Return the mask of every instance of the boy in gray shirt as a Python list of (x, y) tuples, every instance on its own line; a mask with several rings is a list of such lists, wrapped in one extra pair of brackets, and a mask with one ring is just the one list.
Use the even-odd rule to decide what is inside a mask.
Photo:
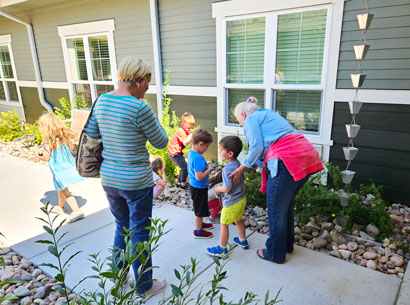
[(237, 158), (242, 149), (242, 142), (238, 136), (228, 136), (221, 139), (219, 143), (219, 153), (222, 159), (229, 163), (223, 168), (222, 175), (223, 183), (214, 188), (215, 192), (222, 195), (222, 201), (223, 205), (220, 222), (221, 226), (220, 241), (219, 245), (211, 248), (207, 248), (207, 253), (212, 256), (219, 257), (227, 253), (227, 245), (229, 237), (229, 231), (228, 226), (234, 222), (235, 222), (238, 232), (239, 237), (235, 237), (233, 241), (244, 249), (250, 248), (246, 239), (244, 222), (242, 219), (246, 205), (246, 200), (244, 186), (244, 177), (242, 176), (240, 181), (234, 186), (232, 182), (232, 178), (229, 177), (232, 172), (241, 165)]

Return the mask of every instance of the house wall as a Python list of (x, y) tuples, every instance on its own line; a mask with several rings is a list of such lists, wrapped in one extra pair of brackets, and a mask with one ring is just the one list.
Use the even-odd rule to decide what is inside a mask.
[[(57, 30), (58, 26), (110, 19), (115, 19), (114, 43), (117, 63), (125, 56), (135, 55), (141, 58), (153, 67), (152, 37), (149, 4), (149, 0), (132, 1), (122, 0), (116, 0), (114, 6), (111, 0), (89, 1), (66, 1), (62, 4), (40, 6), (41, 0), (39, 0), (39, 9), (35, 9), (29, 12), (14, 13), (18, 16), (31, 22), (33, 26), (43, 81), (63, 82), (67, 81), (61, 41)], [(25, 44), (25, 48), (19, 48), (19, 52), (24, 53), (31, 63), (31, 57), (27, 37), (18, 32), (19, 36), (15, 39), (18, 44)], [(16, 59), (22, 72), (18, 80), (35, 80), (33, 71), (23, 71), (25, 63), (20, 61), (21, 56)], [(23, 30), (26, 34), (24, 26), (20, 26)], [(154, 84), (155, 75), (152, 78)]]
[[(410, 2), (407, 0), (396, 0), (386, 1), (379, 0), (375, 1), (369, 1), (369, 12), (375, 15), (366, 36), (367, 44), (370, 44), (370, 48), (363, 64), (363, 71), (368, 75), (362, 88), (365, 89), (410, 90)], [(341, 89), (352, 89), (350, 74), (356, 71), (358, 64), (354, 56), (353, 45), (357, 44), (361, 36), (360, 31), (358, 31), (357, 15), (364, 13), (364, 1), (354, 1), (346, 1), (345, 6), (341, 39), (337, 87)]]
[[(379, 185), (383, 185), (384, 192), (388, 199), (392, 201), (410, 204), (409, 188), (410, 182), (410, 105), (390, 105), (365, 103), (356, 118), (357, 124), (362, 125), (358, 135), (354, 140), (354, 146), (359, 148), (359, 152), (351, 164), (351, 169), (356, 172), (353, 181), (353, 185), (357, 187), (361, 184), (369, 184), (370, 179)], [(347, 166), (342, 149), (343, 146), (347, 146), (348, 142), (345, 125), (350, 122), (351, 116), (347, 102), (337, 102), (335, 104), (332, 137), (334, 144), (330, 154), (330, 161), (343, 169)]]
[(192, 0), (188, 1), (184, 0), (159, 0), (159, 16), (161, 51), (164, 75), (167, 68), (171, 70), (170, 80), (171, 85), (192, 86), (216, 86), (216, 32), (215, 19), (212, 18), (212, 4), (216, 0)]
[(11, 42), (12, 52), (14, 57), (17, 77), (20, 80), (35, 80), (32, 57), (31, 58), (30, 48), (26, 26), (10, 20), (0, 16), (0, 35), (9, 34), (11, 35)]

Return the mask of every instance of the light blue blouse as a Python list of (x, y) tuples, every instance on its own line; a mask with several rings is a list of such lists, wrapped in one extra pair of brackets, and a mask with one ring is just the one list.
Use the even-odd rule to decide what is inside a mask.
[[(250, 168), (256, 165), (258, 160), (263, 160), (265, 154), (269, 147), (279, 139), (285, 136), (299, 132), (291, 126), (284, 118), (272, 110), (266, 109), (259, 109), (254, 112), (245, 119), (243, 123), (244, 131), (249, 148), (248, 154), (247, 155), (242, 163), (245, 166)], [(270, 171), (272, 177), (275, 177), (277, 173), (277, 168), (278, 160), (274, 159), (268, 162), (267, 166)]]

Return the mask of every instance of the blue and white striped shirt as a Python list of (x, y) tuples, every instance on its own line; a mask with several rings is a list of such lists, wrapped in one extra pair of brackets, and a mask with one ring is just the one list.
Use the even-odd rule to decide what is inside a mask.
[(157, 149), (162, 149), (166, 147), (168, 143), (168, 137), (161, 125), (148, 104), (131, 96), (119, 96), (107, 94), (102, 94), (97, 101), (87, 127), (86, 132), (90, 137), (97, 138), (102, 138), (103, 146), (103, 162), (100, 171), (101, 181), (104, 186), (108, 186), (126, 190), (136, 190), (145, 188), (153, 185), (152, 169), (149, 160), (149, 154), (146, 147), (147, 140)]

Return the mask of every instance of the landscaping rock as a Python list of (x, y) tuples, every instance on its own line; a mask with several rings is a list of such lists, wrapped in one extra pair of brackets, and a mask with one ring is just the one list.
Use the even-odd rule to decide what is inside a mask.
[(347, 250), (339, 250), (340, 254), (342, 255), (343, 259), (347, 260), (351, 258), (352, 252), (351, 252)]
[(31, 293), (27, 288), (23, 286), (19, 286), (14, 292), (15, 295), (19, 297), (24, 297), (30, 295)]
[(373, 237), (362, 231), (359, 232), (361, 238), (372, 241), (376, 240), (373, 238)]
[(399, 267), (403, 265), (404, 263), (404, 261), (402, 257), (398, 256), (395, 255), (390, 258), (390, 261), (395, 265), (393, 266)]
[(313, 239), (313, 236), (310, 234), (305, 233), (301, 233), (300, 235), (304, 240), (308, 240), (308, 241)]
[(358, 249), (358, 245), (357, 243), (352, 241), (353, 242), (349, 242), (347, 245), (347, 249), (350, 251), (352, 251), (352, 252), (357, 250)]
[(375, 270), (377, 269), (377, 266), (376, 262), (372, 260), (368, 260), (366, 265), (367, 267), (367, 268)]
[(373, 260), (377, 258), (378, 254), (373, 252), (365, 252), (363, 255), (364, 258), (369, 260)]
[(342, 257), (341, 253), (337, 250), (334, 250), (330, 252), (331, 255), (337, 257), (338, 258), (342, 258)]
[(373, 237), (379, 236), (380, 235), (380, 231), (375, 225), (371, 224), (369, 224), (366, 228), (366, 230), (367, 234), (368, 234)]
[(335, 231), (332, 231), (330, 234), (331, 239), (338, 244), (342, 244), (346, 243), (346, 239), (340, 234)]
[(32, 302), (32, 300), (30, 296), (27, 296), (23, 298), (20, 300), (20, 305), (30, 305)]
[(36, 299), (42, 299), (44, 298), (46, 294), (46, 290), (45, 287), (40, 287), (37, 291), (33, 298)]
[(321, 237), (318, 237), (314, 239), (312, 244), (315, 249), (319, 249), (325, 247), (328, 243), (325, 239)]

